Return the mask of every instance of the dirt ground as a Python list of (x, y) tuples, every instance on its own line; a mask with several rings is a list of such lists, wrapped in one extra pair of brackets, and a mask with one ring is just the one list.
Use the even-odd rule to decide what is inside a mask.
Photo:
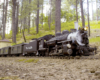
[[(92, 59), (94, 58), (90, 59), (57, 59), (45, 58), (29, 57), (0, 57), (0, 80), (100, 80), (100, 47), (96, 44), (94, 43), (91, 45), (95, 46), (94, 45), (98, 46), (98, 49), (99, 53), (95, 56), (98, 56), (99, 58), (99, 59)], [(96, 34), (92, 33), (91, 36), (92, 34), (91, 38), (92, 37), (98, 36), (97, 33), (100, 32), (100, 31), (95, 31)]]
[[(0, 80), (100, 80), (100, 59), (54, 59), (44, 58), (46, 59), (42, 58), (38, 58), (30, 57), (32, 58), (20, 57), (15, 57), (11, 58), (11, 57), (6, 58), (2, 57), (1, 59), (0, 57)], [(28, 61), (29, 60), (31, 61)]]

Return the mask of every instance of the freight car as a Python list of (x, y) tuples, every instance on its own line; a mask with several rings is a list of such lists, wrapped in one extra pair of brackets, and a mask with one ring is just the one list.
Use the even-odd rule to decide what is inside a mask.
[(32, 39), (29, 43), (24, 43), (16, 45), (11, 47), (1, 48), (0, 51), (0, 56), (5, 56), (10, 55), (10, 56), (14, 55), (19, 56), (19, 55), (28, 56), (34, 56), (32, 55), (37, 56), (72, 56), (81, 55), (79, 56), (83, 55), (88, 56), (90, 55), (90, 52), (96, 51), (96, 48), (92, 48), (89, 46), (89, 42), (88, 38), (87, 31), (83, 29), (75, 30), (76, 29), (71, 29), (70, 32), (66, 30), (65, 30), (61, 33), (56, 33), (54, 37), (54, 35), (47, 35), (36, 39)]
[(9, 46), (7, 47), (1, 48), (0, 51), (0, 56), (10, 56), (11, 50), (11, 46)]

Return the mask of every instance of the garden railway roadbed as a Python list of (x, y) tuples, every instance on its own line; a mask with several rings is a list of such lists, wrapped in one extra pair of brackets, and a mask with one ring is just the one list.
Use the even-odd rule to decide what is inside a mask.
[(54, 58), (56, 59), (47, 58), (29, 57), (0, 57), (0, 80), (100, 80), (100, 60), (99, 56), (97, 60), (97, 58), (92, 59), (94, 58), (84, 59), (60, 59)]

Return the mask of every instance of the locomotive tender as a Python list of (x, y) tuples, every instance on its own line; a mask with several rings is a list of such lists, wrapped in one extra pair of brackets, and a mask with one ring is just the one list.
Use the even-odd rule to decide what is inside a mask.
[(89, 46), (89, 42), (88, 38), (87, 31), (83, 29), (75, 30), (76, 29), (71, 29), (71, 31), (70, 32), (66, 30), (65, 30), (61, 33), (56, 33), (55, 37), (54, 35), (47, 35), (36, 39), (32, 39), (29, 43), (24, 43), (12, 46), (13, 47), (8, 46), (10, 47), (1, 48), (0, 51), (0, 56), (8, 56), (8, 55), (10, 56), (15, 55), (20, 56), (18, 55), (29, 56), (27, 55), (32, 56), (32, 55), (37, 56), (72, 56), (81, 55), (79, 56), (83, 55), (88, 56), (90, 55), (90, 52), (96, 51), (96, 48), (92, 48)]

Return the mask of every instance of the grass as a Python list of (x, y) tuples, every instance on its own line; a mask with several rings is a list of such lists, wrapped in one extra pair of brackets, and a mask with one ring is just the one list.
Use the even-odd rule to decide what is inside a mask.
[(10, 76), (8, 77), (0, 77), (0, 80), (21, 80), (23, 79), (19, 79), (18, 76)]
[(91, 43), (96, 42), (100, 42), (100, 37), (93, 37), (95, 38), (90, 38), (89, 41)]
[(21, 62), (30, 63), (34, 62), (32, 63), (36, 63), (40, 60), (38, 59), (20, 59), (16, 61)]

